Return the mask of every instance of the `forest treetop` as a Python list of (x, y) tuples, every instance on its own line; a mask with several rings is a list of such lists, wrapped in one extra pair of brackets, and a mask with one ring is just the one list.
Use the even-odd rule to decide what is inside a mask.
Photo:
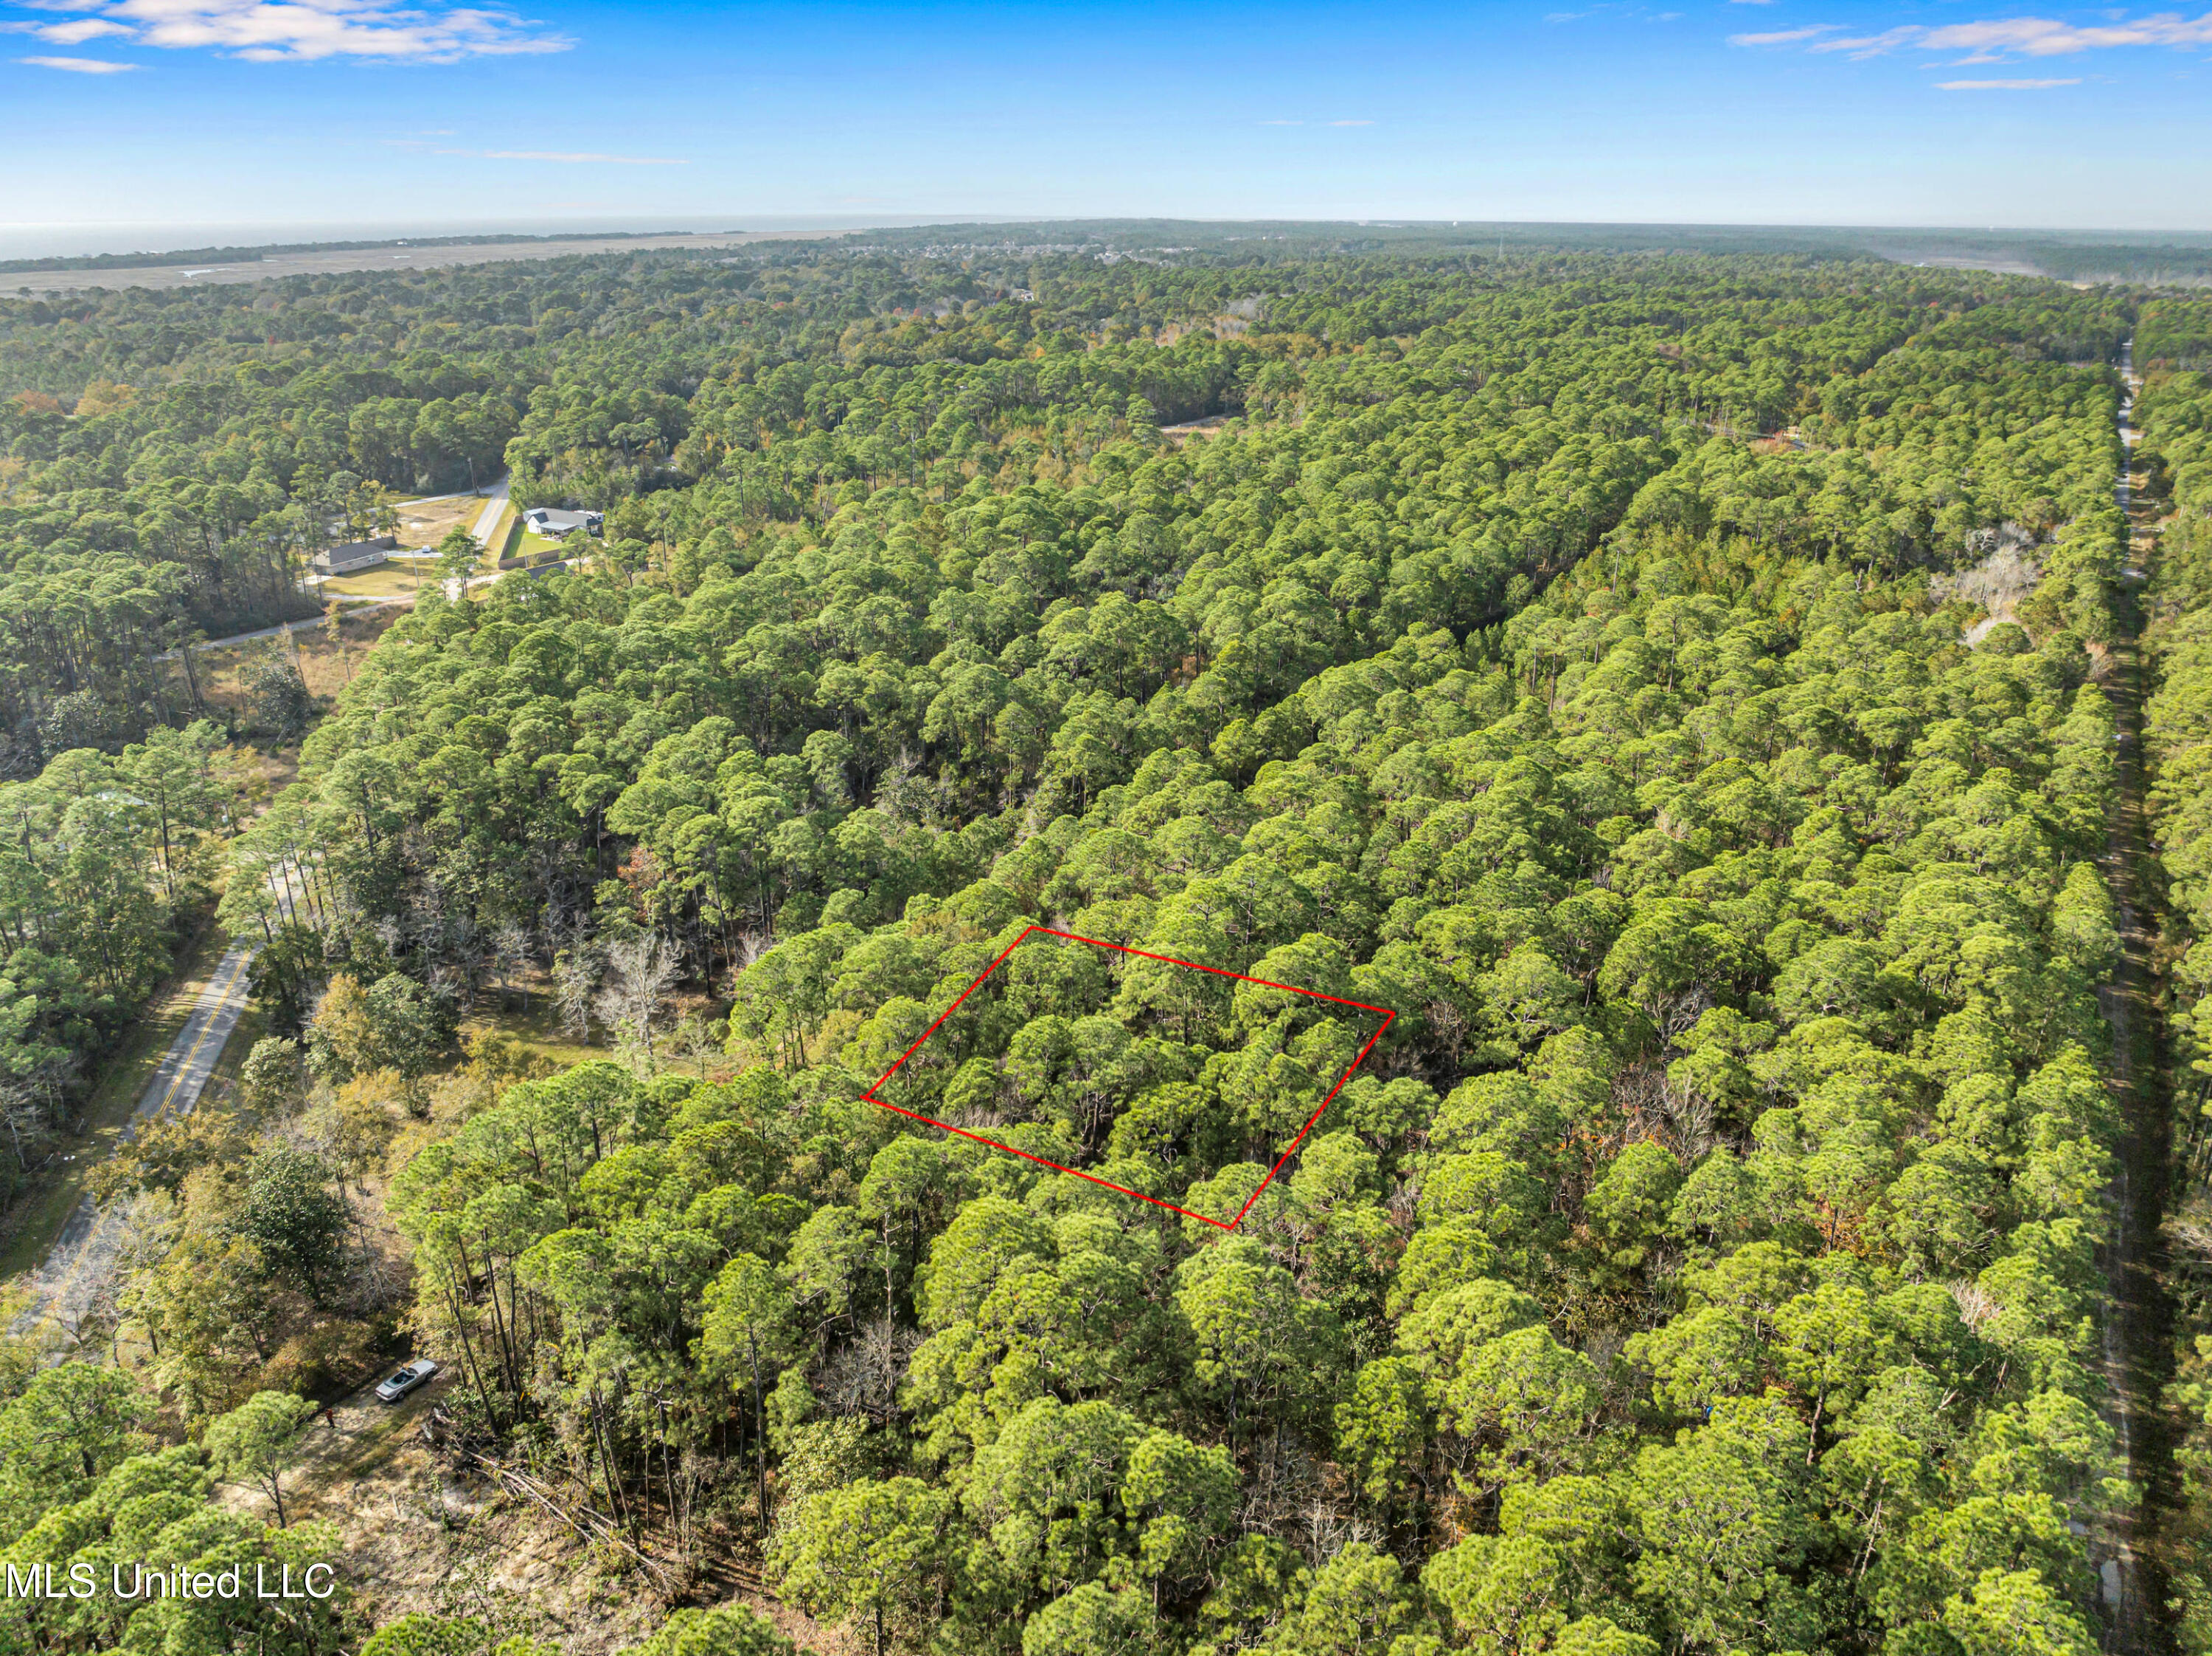
[[(455, 1029), (530, 981), (611, 1056), (537, 1075), (478, 1058), (448, 1114), (398, 1141), (389, 1210), (415, 1251), (410, 1326), (455, 1375), (453, 1416), (629, 1522), (685, 1530), (704, 1490), (757, 1543), (781, 1592), (888, 1650), (1393, 1652), (2084, 1653), (2097, 1643), (2096, 1558), (2130, 1500), (2101, 1402), (2100, 1259), (2113, 1131), (2094, 994), (2119, 945), (2097, 858), (2114, 804), (2114, 713), (2094, 670), (2118, 635), (2117, 357), (2137, 295), (1863, 260), (1662, 254), (939, 257), (865, 247), (769, 249), (725, 263), (651, 255), (96, 301), (8, 325), (8, 372), (81, 375), (86, 404), (21, 412), (21, 567), (49, 574), (80, 536), (141, 537), (171, 452), (246, 500), (240, 544), (334, 509), (330, 484), (466, 465), (429, 410), (497, 423), (515, 497), (600, 507), (607, 536), (584, 569), (422, 598), (364, 661), (301, 749), (299, 782), (234, 840), (224, 908), (270, 1015), (300, 1034), (255, 1052), (276, 1128), (145, 1179), (161, 1254), (133, 1288), (178, 1404), (198, 1420), (252, 1403), (278, 1318), (349, 1292), (343, 1169), (424, 1114)], [(896, 1118), (864, 1090), (1033, 921), (1397, 1010), (1371, 1059), (1235, 1236)], [(901, 1077), (927, 1113), (1207, 1214), (1237, 1209), (1366, 1034), (1275, 992), (1059, 946), (1022, 949)], [(672, 989), (696, 1009), (670, 1067)]]

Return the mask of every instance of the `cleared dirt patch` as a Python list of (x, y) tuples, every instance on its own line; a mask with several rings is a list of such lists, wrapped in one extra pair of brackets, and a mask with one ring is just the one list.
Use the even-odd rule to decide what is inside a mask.
[(485, 496), (464, 492), (457, 495), (396, 501), (392, 504), (400, 519), (395, 535), (403, 548), (432, 548), (454, 526), (472, 529), (485, 504)]
[[(654, 1588), (645, 1574), (589, 1547), (550, 1517), (428, 1441), (422, 1429), (460, 1380), (450, 1368), (395, 1406), (376, 1401), (371, 1382), (311, 1420), (301, 1435), (301, 1460), (286, 1481), (287, 1518), (331, 1521), (340, 1532), (346, 1581), (374, 1624), (411, 1611), (478, 1615), (527, 1629), (570, 1656), (601, 1656), (645, 1637), (678, 1604), (749, 1604), (807, 1651), (842, 1653), (843, 1640), (765, 1593), (751, 1565), (720, 1555), (675, 1595)], [(228, 1509), (273, 1523), (274, 1512), (264, 1494), (247, 1487), (225, 1486), (217, 1498)], [(709, 1538), (701, 1552), (723, 1555)]]
[(1209, 435), (1218, 432), (1232, 420), (1242, 416), (1224, 414), (1207, 416), (1194, 421), (1160, 428), (1160, 434), (1165, 439), (1180, 446), (1194, 435)]
[[(335, 633), (328, 621), (318, 622), (313, 617), (295, 624), (289, 643), (283, 634), (243, 644), (197, 652), (193, 665), (203, 700), (219, 714), (226, 711), (245, 716), (247, 701), (240, 676), (247, 652), (269, 648), (271, 642), (295, 653), (295, 663), (311, 695), (331, 698), (349, 680), (368, 650), (385, 630), (406, 612), (404, 606), (382, 606), (343, 614)], [(185, 688), (180, 668), (177, 672), (177, 693), (181, 699)], [(351, 596), (331, 591), (331, 598)]]

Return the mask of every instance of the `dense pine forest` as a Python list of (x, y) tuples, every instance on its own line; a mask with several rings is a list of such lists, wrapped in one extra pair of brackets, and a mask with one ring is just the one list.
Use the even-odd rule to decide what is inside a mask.
[[(129, 1010), (185, 880), (252, 944), (261, 1037), (225, 1098), (140, 1136), (101, 1186), (137, 1227), (105, 1321), (52, 1363), (20, 1339), (0, 1362), (0, 1559), (343, 1560), (337, 1529), (208, 1501), (217, 1480), (291, 1499), (285, 1446), (351, 1359), (401, 1339), (447, 1368), (435, 1435), (455, 1478), (494, 1461), (604, 1526), (591, 1562), (672, 1615), (636, 1651), (1125, 1653), (1996, 1656), (2212, 1647), (2187, 1536), (2211, 1535), (2212, 1251), (2202, 1126), (2207, 792), (2212, 306), (2125, 290), (1806, 257), (1222, 246), (1183, 255), (833, 244), (0, 304), (0, 514), (21, 840), (0, 849), (15, 1085), (65, 1095), (72, 1049), (42, 970)], [(422, 595), (313, 718), (288, 790), (236, 810), (172, 643), (295, 601), (299, 556), (393, 491), (469, 486), (507, 469), (516, 500), (604, 510), (605, 537), (574, 570)], [(2174, 1032), (2171, 1476), (2151, 1490), (2114, 1380), (2114, 1042), (2099, 1006), (2124, 931), (2100, 863), (2121, 799), (2116, 674), (2135, 637), (2118, 365), (2145, 369), (2138, 478), (2167, 524), (2144, 591), (2163, 1009)], [(508, 1652), (579, 1648), (514, 1608), (386, 1608), (366, 1592), (308, 1609), (0, 1603), (0, 1650)]]
[(2138, 413), (2146, 443), (2141, 467), (2164, 523), (2149, 568), (2146, 602), (2152, 688), (2144, 733), (2153, 780), (2151, 804), (2166, 909), (2161, 945), (2172, 1044), (2172, 1201), (2164, 1234), (2173, 1306), (2175, 1371), (2168, 1393), (2176, 1467), (2171, 1542), (2180, 1648), (2191, 1652), (2212, 1647), (2212, 1042), (2203, 1002), (2212, 959), (2212, 891), (2205, 884), (2208, 820), (2212, 820), (2205, 694), (2212, 678), (2207, 628), (2212, 610), (2212, 383), (2202, 371), (2212, 355), (2212, 304), (2163, 300), (2146, 307), (2136, 348), (2148, 373)]

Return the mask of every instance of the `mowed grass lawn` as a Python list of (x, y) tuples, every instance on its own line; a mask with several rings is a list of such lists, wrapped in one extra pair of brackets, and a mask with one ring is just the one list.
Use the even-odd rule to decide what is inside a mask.
[(333, 576), (321, 582), (319, 590), (326, 597), (389, 597), (412, 594), (437, 579), (435, 560), (394, 558), (356, 574)]
[(512, 555), (535, 561), (544, 556), (567, 558), (582, 549), (575, 543), (577, 537), (572, 537), (568, 541), (550, 539), (526, 531), (520, 537), (516, 551)]
[(541, 536), (527, 528), (518, 515), (511, 520), (504, 537), (495, 536), (492, 543), (499, 548), (499, 561), (505, 561), (520, 558), (535, 559), (546, 553), (567, 555), (568, 543)]

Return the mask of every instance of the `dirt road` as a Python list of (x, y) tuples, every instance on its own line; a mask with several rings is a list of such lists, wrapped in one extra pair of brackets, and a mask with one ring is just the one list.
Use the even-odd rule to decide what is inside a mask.
[[(382, 1369), (325, 1413), (313, 1414), (297, 1436), (298, 1458), (286, 1481), (287, 1507), (293, 1517), (329, 1515), (317, 1509), (327, 1505), (342, 1511), (357, 1493), (350, 1487), (370, 1478), (376, 1470), (394, 1459), (416, 1433), (425, 1413), (452, 1384), (450, 1372), (442, 1372), (393, 1405), (377, 1399), (374, 1389), (397, 1362)], [(221, 1499), (232, 1509), (271, 1515), (266, 1496), (252, 1485), (227, 1487)]]

